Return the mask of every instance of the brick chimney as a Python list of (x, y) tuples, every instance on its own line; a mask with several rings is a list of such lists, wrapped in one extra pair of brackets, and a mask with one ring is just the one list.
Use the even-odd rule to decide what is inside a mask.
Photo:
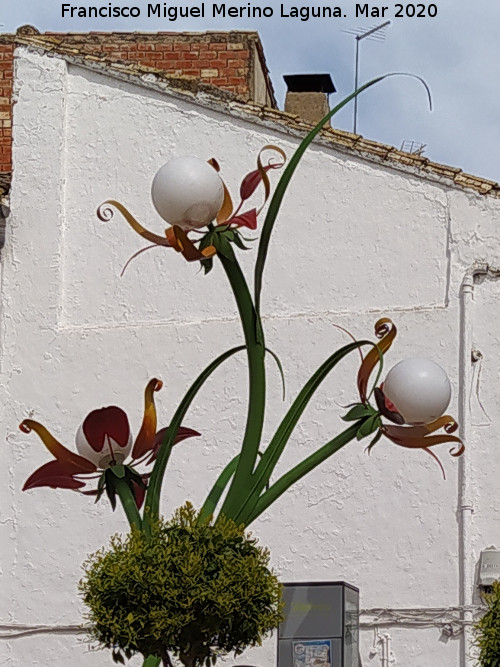
[(294, 75), (284, 75), (284, 79), (287, 86), (287, 92), (285, 102), (285, 111), (292, 114), (300, 116), (305, 121), (315, 124), (329, 112), (328, 95), (337, 91), (329, 74), (296, 74)]

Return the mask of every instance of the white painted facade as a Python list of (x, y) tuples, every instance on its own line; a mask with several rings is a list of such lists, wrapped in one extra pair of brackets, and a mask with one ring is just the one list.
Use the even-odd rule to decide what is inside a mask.
[[(21, 493), (25, 479), (50, 457), (36, 436), (20, 433), (18, 423), (29, 415), (43, 423), (70, 448), (79, 425), (89, 410), (114, 403), (127, 410), (133, 430), (140, 426), (144, 385), (152, 376), (163, 378), (164, 388), (157, 396), (160, 426), (166, 424), (183, 392), (207, 362), (242, 338), (231, 293), (219, 266), (207, 278), (175, 252), (155, 249), (137, 258), (120, 279), (122, 264), (144, 244), (117, 214), (109, 224), (98, 221), (95, 208), (110, 196), (122, 201), (149, 229), (164, 229), (149, 200), (150, 182), (158, 167), (173, 155), (217, 156), (226, 182), (235, 194), (263, 144), (276, 143), (290, 155), (300, 140), (282, 127), (261, 122), (210, 103), (161, 91), (159, 86), (104, 75), (62, 59), (20, 48), (15, 62), (14, 169), (6, 243), (1, 259), (0, 364), (1, 417), (0, 552), (0, 665), (55, 666), (112, 665), (109, 654), (90, 651), (83, 636), (62, 629), (83, 622), (76, 588), (85, 556), (107, 543), (110, 534), (128, 528), (120, 510), (69, 491), (44, 489)], [(446, 469), (446, 482), (434, 461), (423, 452), (404, 450), (383, 439), (368, 458), (362, 444), (352, 443), (299, 483), (253, 525), (253, 531), (271, 550), (276, 570), (285, 581), (345, 580), (361, 588), (361, 609), (415, 610), (415, 621), (398, 628), (396, 621), (371, 627), (375, 614), (362, 613), (361, 664), (365, 667), (470, 667), (459, 621), (444, 628), (462, 603), (472, 603), (475, 572), (481, 548), (500, 543), (499, 483), (500, 387), (499, 285), (495, 268), (500, 268), (498, 229), (500, 202), (409, 171), (398, 171), (320, 142), (307, 152), (280, 214), (268, 258), (263, 297), (267, 344), (281, 356), (287, 379), (287, 400), (283, 404), (277, 370), (269, 363), (268, 437), (301, 385), (327, 356), (348, 339), (334, 325), (348, 328), (357, 338), (373, 337), (373, 323), (384, 314), (394, 319), (400, 332), (387, 359), (389, 366), (407, 356), (429, 356), (448, 370), (454, 390), (450, 412), (461, 421), (468, 449), (461, 462), (448, 456), (446, 444), (437, 450)], [(165, 515), (188, 499), (199, 505), (224, 464), (238, 451), (246, 407), (246, 365), (244, 358), (229, 361), (200, 393), (186, 423), (204, 434), (175, 449), (166, 480), (163, 508)], [(342, 407), (356, 399), (355, 378), (359, 360), (354, 354), (324, 384), (301, 421), (280, 468), (285, 470), (342, 430)], [(275, 666), (276, 638), (227, 664)], [(49, 633), (16, 637), (9, 635), (18, 626), (49, 626)], [(250, 279), (256, 255), (256, 245), (240, 259)], [(471, 365), (471, 348), (481, 351), (483, 360)], [(474, 278), (472, 271), (480, 265), (487, 274)], [(434, 608), (444, 608), (433, 627)]]

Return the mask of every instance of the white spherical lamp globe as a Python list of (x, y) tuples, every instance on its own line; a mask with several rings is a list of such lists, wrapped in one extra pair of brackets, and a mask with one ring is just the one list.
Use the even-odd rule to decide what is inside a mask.
[(407, 424), (426, 424), (440, 417), (445, 411), (449, 404), (451, 396), (451, 386), (446, 373), (438, 364), (430, 360), (421, 358), (409, 358), (398, 363), (388, 372), (383, 385), (383, 390), (386, 397), (392, 402)]
[(213, 221), (222, 206), (224, 198), (224, 191), (222, 181), (215, 169), (203, 160), (193, 156), (184, 156), (174, 158), (162, 166), (156, 174), (153, 180), (151, 193), (154, 206), (161, 217), (171, 225), (177, 225), (185, 230), (200, 228)]

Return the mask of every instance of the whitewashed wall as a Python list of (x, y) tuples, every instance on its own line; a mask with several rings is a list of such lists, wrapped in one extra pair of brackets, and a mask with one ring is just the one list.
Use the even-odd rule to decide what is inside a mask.
[[(20, 492), (27, 475), (50, 458), (35, 435), (21, 434), (16, 425), (28, 415), (43, 422), (70, 447), (78, 426), (90, 409), (116, 403), (128, 412), (133, 429), (140, 425), (144, 385), (154, 375), (166, 383), (157, 397), (161, 425), (166, 424), (184, 390), (207, 361), (242, 339), (232, 297), (219, 266), (206, 278), (174, 252), (155, 249), (135, 260), (122, 279), (119, 275), (124, 262), (144, 244), (119, 217), (102, 224), (94, 214), (99, 203), (112, 196), (122, 201), (146, 226), (161, 232), (163, 227), (149, 200), (150, 182), (158, 167), (173, 155), (217, 156), (233, 193), (263, 144), (276, 143), (290, 155), (299, 141), (282, 131), (129, 82), (119, 81), (54, 58), (20, 49), (17, 54), (14, 129), (14, 170), (7, 244), (2, 254), (0, 373), (1, 402), (0, 451), (0, 626), (73, 625), (83, 621), (76, 588), (85, 556), (107, 542), (109, 535), (128, 526), (120, 512), (71, 492), (42, 489)], [(450, 411), (465, 423), (472, 525), (468, 528), (465, 554), (460, 554), (460, 465), (441, 448), (447, 481), (430, 457), (381, 441), (368, 458), (363, 445), (353, 443), (294, 487), (252, 529), (273, 552), (273, 563), (283, 580), (346, 580), (360, 588), (362, 609), (454, 608), (464, 600), (460, 583), (460, 560), (464, 555), (469, 582), (465, 600), (472, 596), (472, 580), (480, 549), (495, 543), (500, 546), (499, 480), (499, 286), (491, 275), (474, 287), (465, 328), (460, 297), (462, 279), (476, 260), (500, 268), (498, 237), (500, 202), (394, 170), (318, 145), (306, 154), (279, 217), (265, 274), (264, 309), (268, 345), (281, 356), (286, 370), (288, 398), (282, 404), (278, 374), (270, 362), (267, 436), (310, 373), (346, 338), (333, 324), (348, 328), (356, 337), (372, 337), (373, 324), (382, 314), (394, 318), (400, 333), (387, 361), (394, 363), (406, 356), (429, 356), (448, 369), (455, 391)], [(185, 423), (204, 434), (175, 449), (165, 486), (163, 509), (166, 515), (189, 498), (198, 506), (222, 467), (238, 450), (247, 402), (244, 358), (232, 360), (204, 387)], [(354, 354), (322, 387), (290, 443), (283, 470), (341, 431), (342, 406), (356, 400), (355, 375), (359, 360)], [(82, 636), (55, 634), (0, 640), (0, 665), (108, 665), (110, 656), (90, 651)], [(407, 667), (455, 667), (466, 664), (461, 633), (444, 642), (440, 627), (383, 627), (379, 631), (389, 634), (395, 665)], [(263, 646), (232, 662), (270, 667), (275, 664), (275, 637)], [(373, 628), (362, 631), (362, 667), (383, 665)], [(479, 389), (485, 417), (475, 394), (477, 370), (466, 363), (472, 344), (483, 352)], [(256, 254), (255, 246), (241, 258), (249, 279)], [(463, 392), (465, 411), (459, 408), (459, 377), (464, 377)]]

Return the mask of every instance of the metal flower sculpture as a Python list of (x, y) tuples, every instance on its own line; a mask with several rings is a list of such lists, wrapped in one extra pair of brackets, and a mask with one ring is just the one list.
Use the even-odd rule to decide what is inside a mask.
[[(464, 453), (465, 447), (458, 436), (451, 435), (459, 428), (457, 423), (450, 415), (443, 415), (448, 405), (451, 392), (446, 374), (436, 363), (423, 359), (411, 359), (401, 362), (389, 371), (385, 382), (372, 390), (376, 402), (377, 410), (369, 403), (368, 382), (375, 368), (380, 362), (381, 358), (390, 348), (397, 332), (396, 327), (390, 319), (382, 318), (375, 325), (375, 334), (381, 340), (366, 356), (363, 360), (358, 373), (358, 389), (361, 402), (352, 406), (350, 411), (343, 418), (346, 422), (366, 418), (357, 434), (358, 439), (377, 433), (367, 448), (368, 453), (383, 435), (399, 446), (414, 449), (421, 449), (434, 458), (438, 463), (445, 478), (445, 471), (439, 459), (429, 447), (449, 442), (456, 443), (456, 447), (449, 451), (452, 456), (457, 457)], [(401, 376), (401, 381), (394, 383), (390, 399), (384, 389), (395, 371)], [(408, 404), (407, 410), (399, 410), (396, 404), (401, 406)], [(388, 420), (393, 424), (383, 424), (382, 417)], [(431, 435), (443, 428), (445, 433)], [(379, 381), (380, 370), (374, 383)]]
[[(161, 167), (154, 178), (152, 186), (152, 199), (157, 211), (163, 219), (171, 225), (165, 231), (165, 236), (161, 236), (144, 228), (122, 204), (115, 200), (108, 200), (99, 207), (97, 214), (102, 221), (109, 221), (113, 216), (112, 206), (117, 208), (135, 232), (153, 244), (134, 254), (123, 268), (122, 275), (132, 259), (146, 250), (156, 247), (170, 247), (182, 254), (187, 261), (200, 261), (207, 274), (212, 267), (212, 257), (218, 252), (230, 259), (234, 254), (231, 244), (246, 250), (239, 228), (246, 227), (254, 231), (257, 226), (257, 217), (262, 210), (270, 194), (270, 184), (267, 171), (282, 167), (286, 159), (284, 152), (278, 147), (266, 144), (257, 155), (257, 168), (245, 176), (240, 187), (240, 202), (235, 211), (230, 193), (218, 174), (220, 170), (218, 162), (213, 158), (205, 162), (193, 156), (185, 156), (174, 159)], [(264, 186), (265, 198), (259, 209), (253, 208), (241, 213), (242, 206), (253, 194), (261, 182)], [(283, 162), (262, 164), (262, 152), (270, 150), (275, 151), (283, 158)], [(210, 231), (194, 241), (189, 237), (189, 233), (199, 233), (200, 228), (208, 227)]]
[[(383, 385), (378, 386), (385, 354), (395, 338), (396, 328), (389, 319), (378, 320), (375, 329), (378, 341), (355, 340), (332, 353), (310, 377), (289, 407), (270, 440), (263, 444), (263, 429), (266, 405), (266, 354), (272, 353), (282, 373), (280, 361), (266, 346), (261, 313), (261, 298), (265, 265), (272, 232), (285, 194), (304, 153), (332, 116), (363, 91), (392, 75), (385, 75), (368, 82), (333, 108), (303, 139), (286, 165), (284, 151), (269, 144), (259, 152), (256, 168), (244, 178), (240, 188), (240, 203), (235, 211), (227, 188), (219, 175), (219, 166), (215, 160), (204, 161), (195, 157), (175, 158), (161, 168), (152, 181), (152, 199), (157, 212), (170, 225), (162, 236), (144, 228), (123, 205), (114, 199), (106, 200), (98, 209), (98, 218), (108, 222), (113, 216), (113, 208), (118, 210), (135, 232), (152, 244), (132, 256), (154, 247), (173, 248), (189, 261), (199, 261), (207, 274), (217, 259), (228, 278), (241, 321), (244, 343), (225, 352), (208, 365), (193, 382), (180, 402), (167, 429), (157, 434), (153, 392), (159, 388), (154, 380), (146, 390), (146, 409), (143, 425), (132, 450), (133, 460), (148, 454), (154, 461), (147, 485), (143, 513), (139, 514), (134, 494), (144, 491), (142, 477), (123, 462), (131, 444), (127, 418), (118, 408), (108, 408), (89, 415), (79, 434), (81, 457), (64, 448), (37, 422), (25, 420), (21, 426), (25, 431), (36, 430), (56, 460), (40, 468), (26, 483), (26, 488), (43, 485), (80, 489), (85, 476), (96, 472), (100, 464), (108, 466), (98, 488), (99, 493), (112, 482), (131, 523), (148, 535), (159, 516), (161, 490), (171, 451), (176, 442), (195, 433), (182, 428), (181, 424), (199, 390), (219, 366), (236, 353), (246, 352), (248, 368), (248, 406), (244, 434), (240, 449), (221, 472), (205, 500), (199, 516), (200, 522), (226, 517), (247, 527), (294, 484), (350, 442), (375, 434), (368, 449), (383, 435), (400, 446), (421, 449), (434, 456), (430, 448), (446, 441), (459, 445), (450, 453), (458, 457), (464, 450), (461, 440), (451, 434), (457, 427), (452, 417), (442, 416), (450, 397), (431, 406), (432, 419), (416, 419), (405, 403), (418, 403), (419, 398), (399, 390), (395, 369), (388, 374)], [(317, 389), (343, 358), (365, 346), (369, 348), (358, 372), (359, 401), (344, 418), (349, 424), (345, 430), (315, 450), (276, 480), (271, 479), (296, 426)], [(261, 228), (255, 265), (253, 294), (240, 267), (234, 247), (245, 249), (240, 228), (256, 229), (258, 216), (270, 197), (269, 205)], [(265, 192), (264, 205), (241, 212), (243, 206), (262, 182)], [(271, 198), (268, 171), (284, 166), (283, 172)], [(262, 153), (269, 150), (277, 152), (283, 161), (262, 163)], [(161, 658), (149, 655), (143, 665), (157, 667)], [(377, 365), (378, 369), (373, 391), (367, 391), (370, 378)], [(373, 393), (377, 407), (369, 402)], [(446, 433), (435, 434), (442, 427)]]
[[(88, 495), (97, 495), (96, 502), (106, 492), (114, 510), (116, 505), (116, 494), (121, 494), (125, 484), (133, 494), (138, 509), (142, 504), (149, 474), (138, 473), (133, 466), (144, 462), (148, 464), (154, 462), (166, 430), (162, 429), (157, 432), (157, 417), (153, 394), (161, 389), (162, 383), (157, 379), (153, 379), (146, 385), (144, 413), (142, 425), (134, 442), (127, 415), (122, 409), (116, 406), (110, 406), (95, 410), (88, 414), (76, 434), (76, 448), (79, 453), (75, 453), (65, 447), (40, 423), (31, 419), (24, 420), (19, 427), (25, 433), (35, 431), (55, 459), (37, 469), (26, 481), (23, 490), (44, 486), (82, 491), (88, 480), (99, 478), (97, 489), (83, 492)], [(174, 439), (175, 444), (189, 437), (201, 435), (196, 431), (181, 426)], [(127, 458), (131, 453), (131, 461), (126, 463)]]

